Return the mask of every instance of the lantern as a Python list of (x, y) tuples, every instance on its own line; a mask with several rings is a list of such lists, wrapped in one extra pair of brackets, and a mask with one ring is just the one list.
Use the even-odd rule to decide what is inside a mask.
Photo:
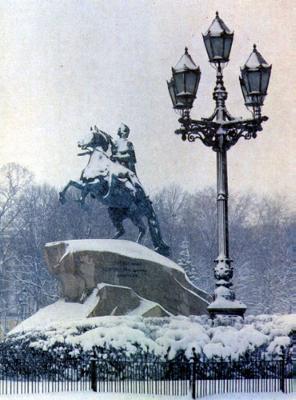
[(216, 16), (208, 30), (203, 36), (204, 43), (206, 48), (210, 63), (225, 63), (229, 61), (229, 57), (233, 40), (233, 32), (231, 32), (224, 22), (219, 16), (218, 12), (216, 12)]
[(177, 64), (172, 70), (173, 77), (168, 83), (167, 81), (169, 91), (173, 105), (174, 109), (188, 109), (192, 108), (193, 103), (196, 96), (201, 74), (200, 69), (194, 62), (191, 57), (189, 53), (187, 48), (185, 48), (185, 52)]
[(255, 44), (253, 50), (253, 51), (245, 64), (241, 69), (241, 75), (240, 80), (242, 92), (245, 99), (245, 103), (254, 106), (262, 106), (267, 92), (271, 71), (272, 66), (268, 64), (262, 56), (257, 50)]

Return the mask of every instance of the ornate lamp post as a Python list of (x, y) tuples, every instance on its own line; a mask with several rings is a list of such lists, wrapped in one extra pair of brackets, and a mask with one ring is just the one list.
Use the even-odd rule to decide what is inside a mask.
[(186, 47), (185, 52), (176, 66), (172, 69), (173, 75), (168, 86), (174, 109), (178, 111), (180, 115), (179, 121), (182, 126), (174, 132), (181, 136), (182, 140), (192, 142), (198, 139), (217, 153), (217, 210), (218, 242), (218, 255), (215, 261), (214, 275), (216, 280), (216, 285), (213, 302), (209, 305), (208, 310), (211, 316), (228, 315), (243, 316), (246, 309), (245, 305), (236, 299), (232, 287), (233, 267), (229, 253), (228, 210), (227, 152), (242, 137), (248, 140), (257, 136), (257, 132), (262, 130), (262, 122), (267, 120), (267, 116), (261, 116), (261, 110), (267, 91), (271, 71), (271, 67), (257, 50), (255, 44), (251, 54), (245, 64), (241, 69), (240, 83), (246, 107), (253, 113), (251, 119), (234, 118), (228, 111), (226, 107), (227, 92), (224, 86), (223, 77), (223, 70), (229, 59), (233, 38), (233, 34), (219, 16), (217, 11), (216, 16), (207, 32), (203, 36), (210, 64), (216, 69), (216, 85), (212, 96), (215, 101), (215, 108), (213, 113), (210, 117), (199, 120), (191, 120), (190, 113), (196, 95), (201, 74), (199, 67), (193, 61)]

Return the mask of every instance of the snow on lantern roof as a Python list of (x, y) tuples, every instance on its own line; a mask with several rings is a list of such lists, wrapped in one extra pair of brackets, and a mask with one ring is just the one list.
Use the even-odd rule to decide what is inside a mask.
[(188, 48), (186, 46), (185, 48), (185, 52), (176, 65), (173, 69), (176, 72), (180, 72), (184, 70), (197, 70), (198, 68), (198, 67), (193, 60), (191, 56), (188, 52)]
[(219, 16), (218, 12), (216, 12), (216, 16), (209, 28), (205, 34), (206, 35), (211, 34), (209, 35), (215, 36), (219, 36), (224, 33), (231, 34), (232, 34), (232, 32), (227, 26), (224, 22)]
[(260, 66), (265, 67), (265, 68), (270, 66), (263, 57), (258, 51), (255, 44), (254, 44), (252, 53), (250, 55), (244, 66), (245, 67), (246, 67), (249, 69), (254, 69), (260, 67)]

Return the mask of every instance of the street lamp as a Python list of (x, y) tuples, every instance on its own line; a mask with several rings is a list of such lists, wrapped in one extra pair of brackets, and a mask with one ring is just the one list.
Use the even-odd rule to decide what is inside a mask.
[[(213, 148), (217, 156), (217, 216), (218, 238), (218, 255), (215, 261), (214, 273), (216, 286), (214, 293), (213, 302), (207, 307), (211, 317), (226, 315), (243, 316), (247, 307), (241, 302), (235, 299), (235, 295), (232, 286), (233, 270), (232, 261), (229, 255), (228, 208), (227, 152), (242, 137), (248, 140), (257, 136), (257, 132), (262, 131), (262, 122), (267, 120), (267, 116), (261, 116), (261, 109), (267, 92), (271, 71), (271, 67), (264, 59), (255, 46), (247, 61), (241, 69), (240, 83), (246, 107), (253, 113), (251, 119), (234, 118), (228, 111), (225, 104), (227, 97), (227, 92), (224, 86), (223, 77), (223, 69), (228, 62), (233, 40), (233, 34), (216, 12), (216, 16), (207, 32), (202, 36), (210, 62), (216, 69), (216, 85), (212, 96), (215, 101), (215, 108), (213, 113), (210, 117), (199, 120), (191, 120), (190, 113), (197, 91), (201, 73), (189, 54), (187, 50), (173, 70), (173, 76), (168, 86), (174, 109), (178, 111), (180, 115), (179, 121), (182, 126), (174, 132), (181, 136), (182, 140), (192, 142), (199, 138), (206, 146)], [(189, 74), (191, 83), (187, 85)]]
[(192, 108), (193, 103), (196, 96), (201, 74), (200, 69), (194, 62), (188, 52), (188, 48), (186, 46), (184, 55), (180, 59), (176, 66), (172, 70), (172, 76), (171, 81), (167, 82), (170, 95), (175, 109), (180, 110)]

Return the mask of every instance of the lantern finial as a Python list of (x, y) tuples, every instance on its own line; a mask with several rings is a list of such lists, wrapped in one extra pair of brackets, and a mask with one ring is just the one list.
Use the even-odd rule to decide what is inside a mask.
[(185, 50), (185, 54), (188, 54), (188, 47), (186, 45)]

